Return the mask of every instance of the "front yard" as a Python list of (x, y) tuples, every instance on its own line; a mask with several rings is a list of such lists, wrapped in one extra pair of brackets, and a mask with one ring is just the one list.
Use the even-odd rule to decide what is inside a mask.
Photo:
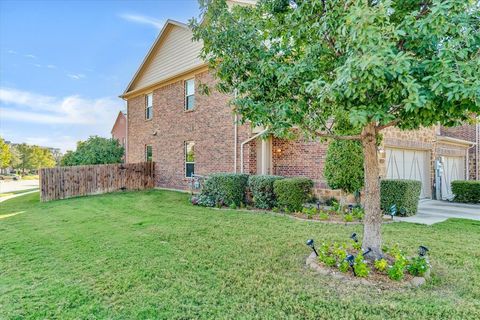
[(383, 234), (387, 244), (398, 243), (415, 255), (418, 244), (429, 246), (433, 270), (433, 279), (421, 288), (383, 291), (371, 287), (346, 284), (317, 274), (305, 267), (305, 259), (311, 252), (305, 245), (305, 239), (344, 241), (353, 231), (361, 235), (362, 225), (343, 225), (298, 221), (287, 217), (238, 211), (195, 207), (189, 204), (188, 195), (165, 191), (147, 191), (112, 194), (44, 203), (38, 203), (38, 192), (0, 203), (0, 319), (41, 318), (87, 318), (91, 319), (116, 318), (164, 319), (181, 318), (243, 318), (382, 319), (391, 318), (420, 319), (474, 319), (480, 317), (480, 221), (452, 220), (431, 226), (397, 223), (384, 225)]

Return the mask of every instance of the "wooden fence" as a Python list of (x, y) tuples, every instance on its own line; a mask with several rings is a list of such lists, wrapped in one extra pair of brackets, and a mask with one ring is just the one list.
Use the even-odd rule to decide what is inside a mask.
[(95, 165), (64, 167), (48, 168), (40, 170), (40, 184), (41, 196), (40, 198), (42, 202), (73, 197), (97, 194), (125, 190), (138, 190), (154, 188), (154, 168), (155, 164), (152, 162), (141, 162), (143, 163), (119, 164)]

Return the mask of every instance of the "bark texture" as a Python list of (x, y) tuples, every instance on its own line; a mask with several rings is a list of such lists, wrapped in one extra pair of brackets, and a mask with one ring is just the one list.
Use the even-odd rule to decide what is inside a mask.
[(365, 189), (364, 205), (365, 209), (364, 228), (364, 233), (362, 246), (364, 250), (371, 248), (372, 252), (365, 257), (371, 259), (382, 257), (382, 243), (381, 236), (382, 214), (380, 206), (380, 182), (376, 140), (376, 128), (374, 123), (369, 123), (364, 129), (362, 135), (362, 141), (364, 152)]

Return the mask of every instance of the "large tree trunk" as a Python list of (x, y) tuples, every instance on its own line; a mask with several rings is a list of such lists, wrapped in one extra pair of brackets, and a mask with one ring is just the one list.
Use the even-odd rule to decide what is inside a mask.
[(376, 131), (374, 123), (370, 123), (364, 128), (362, 141), (364, 152), (365, 189), (364, 205), (365, 209), (364, 228), (364, 233), (362, 246), (364, 250), (371, 248), (372, 252), (365, 257), (367, 258), (377, 258), (381, 257), (382, 253), (381, 247), (382, 243), (381, 234), (382, 216), (382, 212), (380, 208), (380, 193), (379, 170), (376, 141)]

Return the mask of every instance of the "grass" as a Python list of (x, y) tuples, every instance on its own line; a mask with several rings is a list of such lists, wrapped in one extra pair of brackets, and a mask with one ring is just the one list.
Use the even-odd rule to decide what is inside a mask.
[(362, 225), (348, 226), (299, 221), (281, 216), (194, 207), (188, 203), (188, 194), (153, 190), (144, 192), (121, 193), (43, 203), (38, 203), (38, 193), (23, 196), (0, 203), (0, 216), (20, 212), (0, 221), (0, 319), (80, 319), (180, 319), (194, 318), (255, 319), (380, 319), (393, 318), (416, 319), (478, 319), (480, 315), (480, 222), (455, 219), (431, 226), (400, 223), (384, 225), (383, 233), (386, 244), (397, 242), (414, 255), (419, 244), (429, 245), (434, 278), (426, 285), (417, 289), (406, 288), (388, 292), (365, 286), (356, 286), (316, 274), (305, 267), (305, 258), (310, 252), (304, 241), (312, 237), (320, 243), (324, 238), (343, 242), (353, 232), (361, 233)]
[(28, 189), (15, 191), (11, 191), (6, 193), (0, 193), (0, 198), (3, 197), (5, 197), (13, 195), (20, 194), (36, 190), (38, 190), (38, 188), (32, 188)]

